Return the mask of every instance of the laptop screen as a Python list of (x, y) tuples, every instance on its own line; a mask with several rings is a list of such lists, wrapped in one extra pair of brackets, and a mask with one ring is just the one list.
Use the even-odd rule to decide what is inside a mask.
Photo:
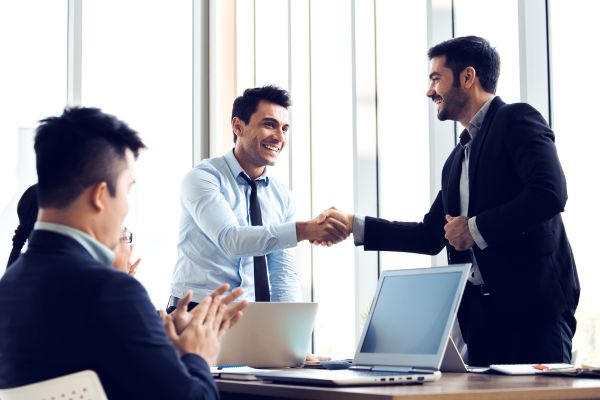
[(469, 264), (453, 266), (406, 270), (385, 271), (381, 277), (376, 294), (355, 358), (355, 363), (364, 362), (375, 365), (390, 365), (438, 368), (452, 323), (454, 319), (466, 280)]

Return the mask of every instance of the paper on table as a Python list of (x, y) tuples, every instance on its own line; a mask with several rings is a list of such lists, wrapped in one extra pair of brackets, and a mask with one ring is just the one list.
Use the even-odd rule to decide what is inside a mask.
[[(539, 374), (543, 372), (547, 372), (567, 370), (576, 368), (573, 365), (564, 363), (550, 363), (546, 364), (494, 364), (489, 366), (491, 370), (499, 372), (510, 375), (530, 375)], [(546, 367), (548, 368), (542, 368), (542, 366)]]
[(600, 365), (594, 364), (581, 364), (580, 367), (562, 370), (550, 370), (541, 372), (545, 375), (558, 376), (580, 377), (583, 378), (593, 378), (600, 379)]

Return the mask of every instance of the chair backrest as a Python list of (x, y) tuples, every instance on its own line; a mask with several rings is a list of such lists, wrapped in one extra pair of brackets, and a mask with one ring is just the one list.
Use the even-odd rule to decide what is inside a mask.
[(50, 399), (69, 400), (108, 400), (97, 375), (93, 370), (86, 370), (52, 379), (10, 389), (0, 389), (0, 400), (46, 400)]

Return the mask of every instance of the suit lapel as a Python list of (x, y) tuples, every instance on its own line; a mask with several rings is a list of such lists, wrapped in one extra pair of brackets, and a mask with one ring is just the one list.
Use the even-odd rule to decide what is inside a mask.
[(476, 186), (475, 176), (478, 169), (477, 167), (480, 156), (480, 151), (485, 141), (491, 126), (493, 120), (499, 108), (505, 104), (500, 97), (496, 97), (490, 105), (483, 122), (481, 128), (472, 142), (469, 155), (469, 213), (467, 214), (471, 215), (470, 211), (472, 207), (474, 198), (473, 195), (475, 191), (474, 187)]
[(449, 172), (447, 186), (447, 197), (446, 201), (447, 207), (447, 213), (453, 216), (456, 216), (460, 214), (460, 190), (459, 186), (462, 167), (462, 155), (463, 149), (461, 145), (457, 144), (452, 154), (452, 159)]

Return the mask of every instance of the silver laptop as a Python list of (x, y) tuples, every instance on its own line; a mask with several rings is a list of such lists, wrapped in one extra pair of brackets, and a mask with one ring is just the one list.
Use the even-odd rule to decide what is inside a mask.
[(419, 383), (436, 380), (441, 377), (439, 369), (447, 343), (447, 339), (460, 302), (471, 264), (461, 264), (452, 266), (386, 271), (381, 275), (373, 302), (351, 366), (349, 370), (288, 369), (288, 370), (256, 372), (257, 377), (274, 381), (336, 386), (411, 383)]
[(442, 362), (440, 369), (443, 372), (468, 372), (481, 373), (489, 371), (491, 369), (488, 367), (482, 367), (470, 366), (465, 363), (452, 338), (449, 335), (448, 339), (448, 343), (443, 357)]
[(297, 367), (303, 365), (308, 349), (317, 310), (317, 303), (269, 303), (261, 302), (259, 303), (250, 303), (243, 311), (243, 316), (239, 322), (227, 332), (222, 342), (220, 351), (217, 361), (217, 366), (230, 366), (245, 365), (257, 368)]

